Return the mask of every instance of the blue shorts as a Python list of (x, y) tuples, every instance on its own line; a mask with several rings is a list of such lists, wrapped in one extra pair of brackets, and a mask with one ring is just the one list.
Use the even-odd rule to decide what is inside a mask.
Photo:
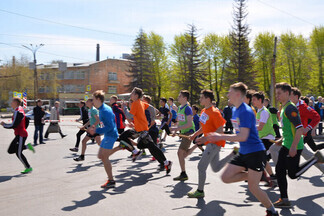
[(104, 137), (104, 138), (101, 143), (100, 147), (106, 149), (113, 149), (114, 144), (116, 140), (115, 138), (109, 137)]

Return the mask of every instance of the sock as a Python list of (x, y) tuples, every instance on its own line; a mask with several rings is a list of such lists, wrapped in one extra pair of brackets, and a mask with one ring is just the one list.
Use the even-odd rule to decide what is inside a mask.
[(277, 213), (277, 212), (272, 204), (271, 207), (267, 208), (267, 210), (272, 212), (273, 213)]
[(164, 163), (165, 166), (169, 164), (169, 161), (167, 160), (165, 160)]
[(198, 192), (203, 193), (205, 191), (197, 189)]
[(138, 152), (137, 148), (136, 150), (135, 148), (132, 152), (133, 154), (137, 154)]

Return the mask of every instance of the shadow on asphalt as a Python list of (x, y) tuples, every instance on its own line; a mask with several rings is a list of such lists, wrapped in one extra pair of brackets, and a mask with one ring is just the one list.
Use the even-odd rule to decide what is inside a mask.
[(251, 206), (251, 204), (238, 204), (222, 201), (215, 200), (210, 202), (207, 205), (203, 198), (199, 198), (198, 200), (197, 198), (197, 202), (196, 206), (186, 206), (172, 209), (172, 210), (189, 209), (200, 209), (200, 211), (195, 215), (200, 216), (216, 216), (214, 215), (220, 216), (225, 215), (226, 210), (219, 204), (230, 205), (237, 207), (244, 207)]
[(0, 176), (0, 183), (8, 181), (12, 179), (13, 178), (19, 178), (27, 175), (21, 174), (17, 174), (19, 175), (9, 176)]
[[(75, 162), (78, 163), (75, 167), (69, 167), (73, 169), (71, 170), (66, 172), (66, 173), (70, 173), (83, 172), (88, 170), (92, 167), (99, 166), (103, 166), (102, 161), (100, 160), (98, 161), (94, 161), (92, 165), (88, 165), (84, 166), (82, 162)], [(122, 159), (115, 159), (110, 161), (112, 165), (117, 163), (117, 162)]]
[(310, 177), (305, 177), (301, 176), (300, 178), (302, 179), (309, 180), (310, 184), (311, 182), (313, 186), (318, 187), (324, 187), (324, 183), (322, 179), (323, 179), (323, 175), (317, 175), (319, 176), (315, 176), (308, 178)]

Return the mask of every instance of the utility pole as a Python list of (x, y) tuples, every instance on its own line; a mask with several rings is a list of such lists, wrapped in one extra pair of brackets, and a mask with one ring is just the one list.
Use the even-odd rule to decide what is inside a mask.
[(32, 44), (30, 44), (30, 47), (23, 45), (22, 46), (27, 49), (31, 51), (33, 54), (34, 61), (33, 62), (33, 66), (32, 64), (34, 71), (34, 99), (36, 105), (36, 101), (38, 97), (38, 77), (36, 63), (37, 63), (36, 58), (36, 54), (37, 50), (41, 48), (41, 47), (45, 45), (43, 44), (35, 45), (35, 46)]
[(276, 81), (275, 72), (276, 54), (277, 38), (276, 36), (275, 38), (274, 45), (274, 49), (272, 63), (271, 80), (271, 94), (270, 94), (272, 106), (275, 107), (276, 107), (276, 103), (275, 90), (275, 85)]

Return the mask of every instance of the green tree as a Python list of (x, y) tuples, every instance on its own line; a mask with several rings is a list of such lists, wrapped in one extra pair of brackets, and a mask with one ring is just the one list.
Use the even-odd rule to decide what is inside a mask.
[(323, 70), (324, 52), (324, 26), (319, 26), (321, 27), (315, 27), (310, 37), (311, 39), (311, 46), (313, 49), (316, 56), (316, 60), (318, 67), (318, 89), (320, 94), (323, 94), (324, 92)]

